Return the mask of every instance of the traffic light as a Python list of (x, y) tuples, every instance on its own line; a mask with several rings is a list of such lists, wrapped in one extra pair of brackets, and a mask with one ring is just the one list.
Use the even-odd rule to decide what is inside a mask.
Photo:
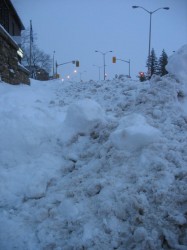
[(139, 72), (140, 77), (144, 77), (144, 75), (145, 77), (144, 72)]
[(116, 57), (113, 57), (112, 60), (113, 63), (116, 63)]
[(76, 61), (76, 67), (79, 67), (79, 61)]
[(139, 79), (141, 82), (146, 81), (146, 77), (144, 73), (145, 72), (139, 72)]

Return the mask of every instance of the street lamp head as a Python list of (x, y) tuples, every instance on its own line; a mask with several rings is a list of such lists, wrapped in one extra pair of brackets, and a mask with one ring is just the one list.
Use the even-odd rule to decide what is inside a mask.
[(132, 8), (139, 8), (139, 6), (132, 6)]
[(108, 52), (112, 52), (114, 51), (110, 51)]
[(171, 9), (169, 7), (164, 7), (163, 9), (167, 10)]
[(98, 52), (96, 49), (95, 52)]

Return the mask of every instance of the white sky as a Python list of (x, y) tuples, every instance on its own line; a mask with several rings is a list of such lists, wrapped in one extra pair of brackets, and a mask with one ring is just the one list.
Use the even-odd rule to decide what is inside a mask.
[[(146, 71), (146, 61), (148, 53), (149, 15), (142, 9), (132, 9), (132, 5), (139, 5), (151, 11), (161, 7), (170, 7), (170, 11), (164, 10), (160, 10), (152, 15), (152, 46), (155, 50), (158, 59), (164, 48), (168, 56), (183, 45), (187, 43), (187, 0), (114, 0), (23, 0), (12, 0), (13, 3), (25, 26), (28, 27), (31, 19), (33, 24), (33, 30), (37, 35), (37, 43), (39, 48), (52, 56), (55, 49), (55, 59), (59, 64), (65, 62), (78, 59), (80, 62), (79, 72), (87, 71), (81, 75), (83, 80), (98, 79), (98, 69), (92, 65), (103, 66), (103, 58), (101, 54), (93, 52), (99, 50), (105, 52), (109, 50), (115, 51), (106, 55), (106, 72), (109, 78), (113, 78), (115, 74), (128, 74), (128, 63), (119, 61), (114, 65), (112, 62), (112, 56), (125, 60), (131, 60), (131, 74), (134, 79), (139, 71)], [(73, 76), (74, 64), (69, 64), (58, 68), (61, 76), (65, 77), (69, 74)], [(80, 80), (80, 74), (79, 74), (73, 79)], [(103, 70), (100, 77), (103, 78)]]

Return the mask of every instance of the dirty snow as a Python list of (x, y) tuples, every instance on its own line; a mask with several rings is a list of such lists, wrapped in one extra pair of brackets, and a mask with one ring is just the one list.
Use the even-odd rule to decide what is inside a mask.
[[(58, 80), (43, 82), (31, 80), (31, 86), (20, 85), (13, 86), (0, 82), (0, 226), (0, 249), (5, 250), (17, 249), (22, 250), (50, 250), (93, 249), (144, 250), (175, 249), (182, 250), (187, 249), (187, 98), (186, 55), (187, 47), (184, 47), (173, 55), (168, 67), (169, 74), (163, 77), (155, 76), (149, 81), (141, 83), (137, 81), (128, 79), (96, 82), (62, 82)], [(182, 65), (175, 68), (176, 62), (182, 61)]]

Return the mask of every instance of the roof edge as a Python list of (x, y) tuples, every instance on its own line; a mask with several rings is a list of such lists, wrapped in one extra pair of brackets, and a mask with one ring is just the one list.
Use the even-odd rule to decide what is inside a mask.
[(21, 27), (21, 30), (25, 30), (25, 28), (16, 10), (12, 2), (10, 1), (12, 0), (6, 0), (9, 2), (10, 6), (14, 12), (16, 16), (16, 18), (17, 18), (19, 23)]

